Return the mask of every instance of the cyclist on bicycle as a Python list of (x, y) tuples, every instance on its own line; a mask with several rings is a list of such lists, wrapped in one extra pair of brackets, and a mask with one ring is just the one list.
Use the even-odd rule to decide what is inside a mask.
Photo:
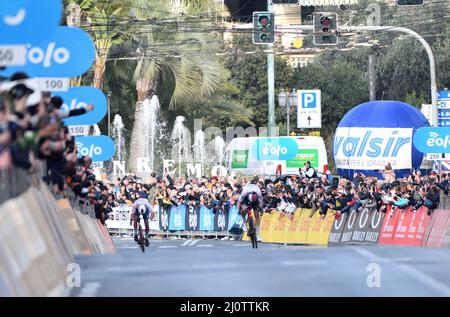
[(243, 187), (242, 192), (238, 199), (237, 206), (241, 212), (241, 205), (243, 210), (248, 210), (245, 208), (252, 208), (254, 212), (256, 220), (256, 228), (257, 242), (261, 241), (260, 235), (260, 215), (263, 211), (263, 199), (261, 191), (258, 185), (258, 179), (256, 176), (251, 182), (247, 184)]
[(145, 226), (145, 245), (149, 247), (149, 242), (148, 238), (149, 232), (149, 222), (148, 220), (150, 212), (152, 212), (152, 208), (148, 200), (148, 196), (142, 192), (138, 195), (141, 197), (134, 202), (132, 212), (132, 216), (130, 220), (130, 225), (133, 220), (134, 236), (134, 240), (138, 243), (138, 220), (141, 214), (143, 218)]

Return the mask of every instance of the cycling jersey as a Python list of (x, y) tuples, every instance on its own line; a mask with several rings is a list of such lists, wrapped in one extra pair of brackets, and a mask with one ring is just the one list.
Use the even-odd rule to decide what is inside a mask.
[[(263, 199), (260, 188), (255, 184), (247, 184), (243, 189), (241, 194), (239, 197), (238, 202), (248, 204), (253, 206), (262, 208), (263, 204)], [(256, 193), (256, 201), (253, 201), (252, 197), (254, 193), (255, 195)]]
[(143, 215), (144, 220), (148, 219), (149, 214), (152, 210), (152, 208), (147, 198), (139, 198), (134, 202), (132, 212), (135, 216), (139, 214), (139, 206), (144, 206), (146, 207), (146, 211)]

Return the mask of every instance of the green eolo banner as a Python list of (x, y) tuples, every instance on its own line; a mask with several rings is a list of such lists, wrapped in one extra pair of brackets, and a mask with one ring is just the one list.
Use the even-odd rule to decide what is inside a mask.
[(248, 150), (234, 150), (232, 156), (232, 168), (247, 168), (248, 160)]
[(305, 162), (310, 161), (310, 162), (313, 168), (318, 168), (318, 149), (299, 149), (297, 154), (295, 158), (291, 160), (287, 160), (286, 163), (286, 167), (289, 168), (298, 168), (303, 167)]

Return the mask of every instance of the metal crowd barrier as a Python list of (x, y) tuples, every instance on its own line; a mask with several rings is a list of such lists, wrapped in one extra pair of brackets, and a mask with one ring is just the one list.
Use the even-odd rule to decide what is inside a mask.
[(37, 179), (42, 179), (46, 169), (46, 165), (45, 162), (40, 162), (36, 167), (36, 171), (30, 172), (21, 168), (12, 168), (5, 170), (0, 170), (0, 204), (10, 199), (17, 197), (26, 191), (33, 182), (33, 181), (37, 183)]

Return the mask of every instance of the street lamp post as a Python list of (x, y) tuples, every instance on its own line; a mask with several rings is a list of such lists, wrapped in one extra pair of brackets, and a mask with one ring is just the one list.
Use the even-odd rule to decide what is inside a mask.
[(292, 108), (290, 107), (294, 106), (295, 109), (295, 101), (296, 95), (295, 90), (294, 88), (290, 94), (288, 94), (287, 103), (287, 136), (291, 135), (290, 134), (290, 115)]
[(110, 102), (111, 92), (108, 92), (107, 95), (107, 115), (108, 125), (107, 123), (108, 129), (108, 137), (110, 137), (110, 131), (111, 133), (110, 124)]
[[(279, 105), (283, 111), (284, 112), (286, 108), (286, 106), (288, 94), (287, 95), (283, 89), (278, 95), (278, 101)], [(289, 128), (287, 128), (287, 136), (289, 133)]]
[(296, 96), (295, 90), (294, 88), (291, 94), (288, 90), (287, 94), (283, 89), (279, 94), (278, 97), (278, 102), (281, 108), (286, 114), (286, 125), (287, 131), (286, 135), (289, 136), (290, 128), (290, 119), (291, 107), (296, 105), (295, 104), (295, 100)]

